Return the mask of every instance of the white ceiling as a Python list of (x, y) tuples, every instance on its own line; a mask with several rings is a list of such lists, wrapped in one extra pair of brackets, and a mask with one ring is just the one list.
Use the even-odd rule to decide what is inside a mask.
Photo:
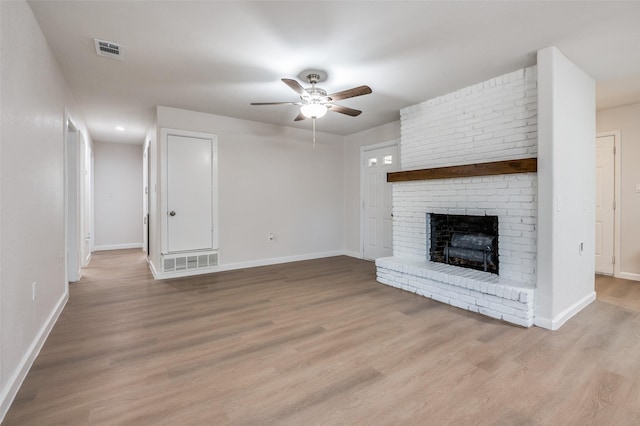
[[(374, 94), (343, 100), (340, 104), (365, 111), (358, 118), (330, 112), (316, 124), (321, 131), (346, 135), (399, 119), (399, 109), (535, 63), (536, 50), (554, 45), (597, 81), (598, 109), (640, 102), (640, 1), (602, 2), (453, 1), (449, 2), (401, 1), (223, 1), (29, 1), (30, 5), (62, 69), (82, 111), (92, 137), (97, 141), (142, 143), (146, 130), (152, 126), (153, 106), (162, 105), (294, 127), (311, 128), (310, 121), (292, 122), (298, 111), (295, 106), (251, 106), (249, 102), (296, 101), (299, 97), (279, 79), (283, 77), (296, 78), (303, 69), (318, 68), (328, 73), (328, 79), (319, 86), (332, 93), (363, 84), (371, 86)], [(96, 56), (93, 37), (118, 43), (126, 48), (123, 62)], [(119, 125), (126, 127), (124, 133), (114, 130)]]

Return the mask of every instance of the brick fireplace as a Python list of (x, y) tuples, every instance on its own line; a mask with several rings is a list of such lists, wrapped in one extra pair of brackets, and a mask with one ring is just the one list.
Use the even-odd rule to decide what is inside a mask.
[[(393, 220), (394, 256), (376, 260), (378, 281), (393, 286), (461, 308), (527, 327), (534, 324), (537, 247), (537, 173), (532, 172), (416, 180), (393, 183)], [(413, 170), (537, 157), (537, 88), (536, 67), (529, 67), (401, 110), (401, 170)], [(496, 267), (493, 272), (431, 261), (431, 215), (466, 215), (478, 217), (495, 216), (498, 230)]]

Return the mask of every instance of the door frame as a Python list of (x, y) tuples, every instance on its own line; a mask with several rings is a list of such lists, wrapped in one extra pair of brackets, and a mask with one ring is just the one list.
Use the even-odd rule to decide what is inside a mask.
[(369, 145), (360, 146), (360, 233), (359, 256), (360, 258), (364, 259), (365, 215), (364, 213), (365, 209), (365, 174), (366, 170), (365, 157), (365, 153), (368, 151), (395, 146), (397, 149), (397, 163), (399, 167), (401, 158), (400, 149), (400, 138)]
[(150, 177), (150, 140), (146, 140), (145, 142), (143, 154), (143, 224), (143, 250), (145, 253), (147, 260), (149, 257), (149, 226), (150, 199), (149, 195)]
[[(82, 262), (81, 257), (81, 250), (80, 207), (82, 200), (80, 192), (80, 157), (79, 136), (80, 132), (73, 119), (65, 107), (64, 116), (64, 141), (63, 145), (64, 183), (64, 217), (63, 221), (64, 237), (64, 272), (66, 285), (72, 282), (77, 282), (80, 278), (81, 272), (80, 270)], [(74, 265), (74, 271), (70, 271), (69, 264), (71, 255), (76, 258)], [(75, 211), (71, 211), (70, 204), (72, 195), (75, 199)], [(72, 150), (75, 151), (74, 164), (71, 164), (69, 156)], [(69, 188), (72, 183), (75, 188), (74, 194), (70, 194)], [(70, 182), (72, 178), (75, 182)], [(74, 232), (70, 235), (73, 228)]]
[(621, 132), (616, 130), (596, 134), (596, 139), (602, 137), (613, 136), (615, 153), (614, 158), (614, 200), (616, 207), (614, 211), (614, 240), (613, 255), (615, 259), (613, 271), (613, 276), (620, 279), (620, 263), (621, 243), (620, 239), (621, 232), (620, 230), (621, 216), (621, 149), (620, 145)]
[(80, 240), (81, 246), (81, 267), (83, 268), (89, 265), (92, 255), (92, 251), (91, 242), (92, 238), (91, 219), (91, 206), (92, 180), (92, 174), (91, 159), (93, 154), (89, 142), (82, 132), (79, 132), (80, 160), (80, 222), (81, 236)]
[(212, 206), (211, 206), (213, 230), (212, 235), (212, 250), (218, 250), (219, 227), (218, 194), (218, 144), (217, 135), (206, 133), (175, 129), (167, 128), (160, 128), (160, 150), (162, 154), (160, 186), (159, 191), (160, 195), (160, 210), (159, 214), (161, 230), (161, 254), (168, 254), (168, 196), (167, 192), (168, 188), (168, 139), (169, 135), (205, 139), (211, 140), (212, 151), (211, 174)]

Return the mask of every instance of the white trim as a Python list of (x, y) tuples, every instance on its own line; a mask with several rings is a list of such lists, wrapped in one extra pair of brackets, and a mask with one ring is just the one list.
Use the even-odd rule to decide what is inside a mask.
[(7, 382), (0, 395), (0, 423), (2, 422), (16, 396), (36, 358), (39, 354), (51, 331), (63, 310), (69, 298), (68, 286), (66, 286), (65, 291), (55, 308), (51, 313), (27, 351), (22, 358), (16, 370)]
[(553, 319), (536, 316), (534, 324), (539, 327), (555, 331), (557, 330), (575, 315), (591, 303), (596, 300), (596, 292), (592, 292), (587, 295), (563, 311)]
[(365, 221), (364, 214), (365, 192), (364, 184), (365, 180), (365, 152), (387, 147), (396, 146), (398, 171), (400, 168), (400, 138), (369, 145), (360, 146), (360, 201), (359, 205), (360, 215), (360, 233), (359, 256), (356, 256), (364, 259), (364, 243)]
[(345, 251), (344, 250), (343, 255), (359, 259), (363, 259), (362, 253), (361, 252), (351, 251)]
[(67, 108), (64, 108), (63, 137), (63, 205), (63, 220), (64, 248), (63, 259), (64, 278), (68, 292), (69, 275), (68, 260), (68, 246), (69, 242), (68, 233), (68, 218), (69, 214), (68, 203), (69, 196), (68, 185), (69, 176), (68, 169), (69, 165), (68, 154), (68, 140), (69, 126), (70, 124), (75, 128), (73, 121)]
[(147, 256), (146, 259), (151, 271), (153, 276), (155, 280), (157, 280), (161, 279), (160, 275), (157, 270), (152, 260)]
[(139, 248), (143, 248), (143, 244), (141, 243), (128, 243), (124, 244), (104, 245), (95, 246), (93, 251), (102, 251), (115, 250), (126, 249)]
[(242, 269), (273, 265), (287, 263), (345, 255), (345, 251), (340, 250), (335, 251), (323, 252), (273, 258), (255, 260), (226, 264), (213, 267), (183, 271), (169, 272), (161, 272), (156, 269), (154, 264), (150, 261), (149, 263), (154, 279), (159, 280), (163, 279), (183, 277)]
[(629, 280), (640, 281), (640, 274), (624, 272), (618, 272), (616, 276), (614, 277)]
[(621, 132), (617, 130), (596, 134), (596, 139), (600, 137), (613, 136), (615, 153), (614, 158), (614, 200), (616, 204), (616, 208), (614, 211), (614, 251), (613, 255), (616, 260), (614, 264), (613, 277), (622, 278), (620, 268), (621, 246), (621, 210), (622, 206), (621, 199)]

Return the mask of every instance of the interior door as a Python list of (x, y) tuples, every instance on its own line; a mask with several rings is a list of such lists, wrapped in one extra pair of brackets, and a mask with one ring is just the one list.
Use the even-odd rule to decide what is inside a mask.
[(207, 250), (213, 248), (212, 195), (212, 140), (200, 138), (174, 135), (167, 135), (167, 245), (168, 252), (175, 252), (195, 250)]
[(363, 254), (366, 259), (374, 259), (391, 256), (393, 252), (392, 239), (392, 185), (386, 181), (387, 173), (398, 170), (397, 145), (364, 151), (364, 223)]
[(595, 236), (595, 268), (596, 272), (602, 274), (613, 275), (614, 271), (614, 236), (615, 182), (614, 178), (615, 174), (615, 160), (614, 147), (615, 141), (614, 136), (604, 136), (596, 138), (596, 213)]

